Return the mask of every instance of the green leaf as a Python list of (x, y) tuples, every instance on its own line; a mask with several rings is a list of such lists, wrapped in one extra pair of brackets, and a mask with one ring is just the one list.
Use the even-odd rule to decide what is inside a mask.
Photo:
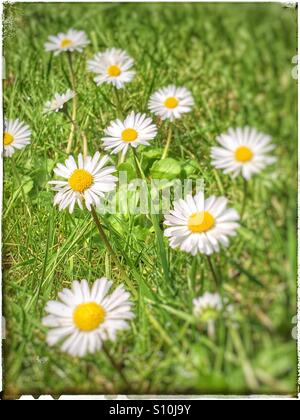
[(23, 180), (22, 178), (23, 184), (23, 190), (25, 194), (29, 194), (32, 189), (34, 184), (32, 178), (28, 176), (23, 176)]
[[(255, 361), (255, 366), (260, 368), (275, 376), (275, 377), (279, 377), (287, 374), (287, 372), (294, 371), (295, 363), (291, 363), (292, 359), (295, 362), (296, 360), (296, 342), (291, 341), (290, 343), (279, 343), (274, 347), (269, 347), (263, 350), (257, 354)], [(269, 362), (272, 361), (272, 363)]]
[(196, 173), (199, 169), (199, 164), (197, 161), (193, 160), (188, 160), (190, 161), (183, 162), (182, 167), (183, 174), (185, 178), (187, 178)]
[(142, 166), (144, 173), (146, 173), (147, 174), (149, 170), (155, 161), (160, 160), (163, 153), (163, 149), (159, 148), (152, 148), (150, 149), (146, 149), (142, 151)]
[(134, 167), (131, 163), (127, 162), (125, 162), (118, 165), (118, 168), (117, 168), (119, 172), (126, 172), (127, 174), (127, 181), (129, 182), (134, 179), (136, 178), (136, 172)]
[(143, 151), (143, 159), (148, 160), (156, 160), (161, 158), (163, 151), (163, 149), (159, 148), (153, 148)]
[(172, 158), (168, 158), (166, 159), (160, 160), (155, 162), (151, 168), (150, 172), (153, 179), (164, 179), (171, 180), (177, 178), (179, 178), (181, 174), (181, 167), (180, 163), (176, 160)]
[(43, 165), (40, 165), (38, 170), (34, 172), (33, 177), (32, 175), (34, 182), (35, 186), (36, 186), (42, 189), (45, 188), (48, 182), (49, 178), (49, 174), (52, 172), (54, 165), (52, 160), (47, 160), (46, 165), (42, 166)]

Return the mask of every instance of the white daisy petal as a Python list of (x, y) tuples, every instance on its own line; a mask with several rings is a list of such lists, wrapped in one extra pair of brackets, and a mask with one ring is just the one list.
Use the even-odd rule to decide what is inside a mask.
[(59, 317), (55, 315), (48, 315), (48, 316), (43, 318), (42, 323), (44, 326), (53, 328), (58, 327), (68, 327), (73, 325), (72, 322), (69, 317), (63, 318), (64, 317)]
[(200, 253), (209, 255), (220, 250), (220, 244), (227, 246), (228, 242), (227, 237), (234, 236), (239, 225), (239, 216), (235, 209), (227, 209), (227, 199), (224, 197), (218, 197), (212, 196), (205, 200), (202, 193), (194, 197), (189, 196), (184, 200), (180, 200), (174, 203), (175, 210), (165, 216), (164, 224), (168, 227), (165, 229), (164, 236), (168, 237), (170, 246), (175, 249), (178, 248), (185, 252), (195, 255)]
[(199, 320), (205, 323), (215, 320), (223, 309), (223, 305), (221, 296), (217, 293), (213, 294), (207, 292), (202, 296), (193, 300), (193, 312), (195, 317)]
[(51, 112), (57, 112), (63, 108), (65, 104), (66, 103), (73, 98), (76, 94), (75, 92), (69, 89), (65, 93), (61, 94), (56, 93), (51, 101), (46, 102), (44, 106), (44, 111), (43, 111), (45, 114)]
[(87, 354), (101, 350), (102, 340), (115, 340), (118, 331), (128, 328), (128, 320), (134, 319), (134, 315), (131, 309), (132, 304), (129, 293), (125, 291), (124, 285), (120, 285), (112, 294), (108, 294), (112, 282), (105, 278), (97, 279), (91, 289), (86, 280), (78, 281), (73, 282), (71, 289), (65, 289), (58, 295), (62, 302), (58, 301), (49, 301), (46, 306), (45, 310), (48, 315), (42, 321), (44, 326), (50, 329), (46, 340), (49, 345), (53, 346), (61, 342), (61, 350), (75, 357), (83, 357)]
[(119, 153), (121, 150), (124, 156), (130, 146), (135, 148), (140, 145), (149, 145), (148, 142), (154, 139), (157, 133), (157, 128), (150, 118), (143, 114), (131, 112), (124, 121), (116, 120), (111, 122), (110, 126), (105, 129), (105, 135), (102, 139), (105, 149), (110, 151), (115, 154)]
[(93, 286), (91, 293), (91, 299), (97, 303), (99, 303), (100, 304), (102, 302), (103, 298), (107, 293), (112, 285), (112, 282), (106, 279), (106, 278), (97, 279)]
[(71, 313), (71, 308), (68, 306), (62, 303), (54, 301), (49, 301), (45, 309), (49, 314), (54, 315), (58, 317), (62, 317), (64, 318), (68, 317)]
[(163, 120), (168, 119), (172, 121), (181, 117), (182, 114), (190, 112), (194, 104), (194, 100), (191, 93), (187, 89), (183, 87), (178, 87), (171, 85), (156, 91), (150, 98), (148, 106), (150, 111), (162, 118)]
[(62, 340), (67, 336), (74, 333), (74, 331), (75, 331), (73, 326), (67, 326), (69, 327), (54, 328), (49, 332), (46, 339), (49, 346), (53, 346), (57, 344), (58, 342)]
[(59, 297), (61, 301), (65, 304), (69, 306), (74, 307), (76, 306), (78, 302), (77, 301), (76, 296), (71, 290), (67, 289), (63, 289), (63, 291), (58, 294)]
[(213, 147), (211, 150), (212, 165), (219, 169), (223, 169), (223, 173), (230, 174), (233, 178), (240, 174), (248, 181), (253, 175), (258, 173), (268, 165), (272, 164), (276, 159), (268, 155), (274, 148), (275, 146), (271, 144), (271, 137), (258, 132), (255, 128), (245, 127), (243, 128), (229, 129), (228, 132), (217, 137), (217, 140), (221, 147)]
[(89, 41), (85, 33), (86, 32), (71, 29), (65, 33), (60, 33), (56, 36), (50, 35), (47, 41), (44, 45), (46, 51), (50, 52), (54, 52), (54, 55), (57, 55), (63, 52), (71, 52), (75, 51), (82, 52), (84, 47), (86, 47), (89, 43)]
[(111, 84), (118, 89), (123, 88), (125, 84), (129, 82), (134, 78), (135, 72), (131, 69), (134, 63), (131, 57), (124, 51), (120, 49), (112, 48), (100, 53), (95, 54), (95, 55), (92, 59), (88, 61), (88, 70), (89, 70), (97, 75), (93, 80), (99, 85), (106, 83)]
[(92, 157), (88, 156), (84, 160), (81, 154), (78, 157), (78, 164), (71, 155), (65, 162), (66, 165), (58, 164), (54, 171), (55, 174), (63, 178), (67, 179), (67, 181), (50, 181), (49, 184), (54, 185), (52, 189), (56, 192), (54, 200), (54, 205), (58, 205), (60, 210), (68, 208), (70, 213), (72, 213), (76, 204), (82, 209), (82, 202), (89, 211), (92, 205), (97, 207), (100, 203), (100, 199), (104, 197), (107, 192), (113, 191), (116, 187), (117, 178), (111, 175), (116, 170), (114, 166), (104, 167), (109, 158), (107, 156), (101, 157), (99, 151)]
[(11, 157), (15, 151), (25, 148), (30, 142), (31, 132), (29, 126), (24, 123), (18, 120), (10, 120), (4, 119), (3, 147), (3, 153), (5, 157)]

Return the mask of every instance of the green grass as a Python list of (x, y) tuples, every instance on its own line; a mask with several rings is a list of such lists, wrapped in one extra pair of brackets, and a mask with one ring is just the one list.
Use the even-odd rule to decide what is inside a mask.
[[(6, 6), (4, 23), (6, 74), (4, 82), (5, 117), (19, 118), (30, 124), (33, 133), (31, 146), (13, 156), (19, 181), (9, 158), (5, 160), (3, 225), (4, 309), (7, 331), (4, 363), (5, 375), (4, 382), (5, 396), (10, 399), (20, 394), (102, 393), (191, 394), (296, 393), (297, 373), (296, 342), (291, 335), (293, 317), (296, 313), (297, 108), (297, 83), (291, 76), (292, 58), (296, 53), (296, 10), (276, 4), (71, 4), (19, 4)], [(249, 124), (273, 136), (279, 162), (249, 183), (249, 195), (242, 228), (227, 250), (214, 257), (228, 298), (235, 304), (238, 329), (233, 329), (221, 319), (218, 323), (216, 340), (207, 337), (205, 328), (197, 327), (191, 315), (193, 298), (208, 290), (214, 290), (213, 278), (203, 257), (194, 258), (180, 252), (172, 251), (155, 236), (162, 218), (158, 219), (154, 229), (146, 216), (105, 215), (105, 222), (113, 248), (121, 256), (137, 295), (135, 306), (136, 318), (128, 332), (120, 334), (118, 341), (110, 346), (110, 351), (122, 366), (133, 387), (128, 390), (103, 353), (81, 360), (75, 360), (45, 345), (46, 330), (41, 326), (45, 303), (73, 280), (85, 278), (91, 282), (104, 275), (119, 283), (124, 280), (110, 259), (87, 212), (76, 211), (73, 217), (52, 207), (53, 195), (46, 183), (53, 177), (53, 165), (64, 160), (66, 144), (70, 128), (61, 115), (42, 116), (43, 103), (55, 92), (66, 90), (70, 85), (66, 60), (63, 56), (52, 58), (42, 47), (48, 36), (70, 28), (85, 30), (92, 42), (83, 54), (75, 54), (79, 104), (78, 121), (85, 127), (91, 153), (101, 149), (102, 130), (117, 114), (110, 102), (111, 87), (96, 87), (90, 74), (86, 72), (86, 60), (99, 50), (109, 47), (122, 47), (135, 59), (137, 76), (120, 95), (124, 110), (147, 111), (147, 100), (152, 91), (169, 83), (178, 83), (191, 89), (196, 101), (195, 110), (177, 122), (170, 157), (197, 162), (195, 176), (205, 179), (206, 194), (225, 194), (236, 209), (241, 210), (243, 183), (241, 179), (234, 180), (211, 168), (209, 154), (216, 136), (231, 126)], [(168, 133), (162, 125), (154, 147), (163, 147)], [(73, 150), (76, 155), (81, 149), (79, 137)]]

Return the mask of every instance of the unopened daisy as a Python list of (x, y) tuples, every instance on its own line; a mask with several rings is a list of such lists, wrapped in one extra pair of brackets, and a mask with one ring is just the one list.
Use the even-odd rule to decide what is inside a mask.
[(205, 323), (216, 320), (222, 310), (223, 306), (221, 296), (217, 293), (212, 294), (212, 293), (207, 292), (202, 296), (193, 300), (193, 312), (195, 317), (201, 322)]
[(172, 248), (179, 248), (183, 251), (190, 253), (194, 256), (199, 253), (209, 255), (220, 250), (220, 245), (229, 246), (229, 237), (236, 235), (236, 230), (239, 226), (239, 216), (235, 209), (227, 208), (227, 199), (224, 197), (218, 197), (212, 196), (205, 200), (202, 192), (194, 197), (190, 195), (184, 200), (180, 200), (174, 203), (174, 210), (165, 216), (165, 224), (169, 227), (165, 230), (165, 234), (169, 239), (169, 243)]
[(113, 48), (107, 50), (103, 52), (97, 53), (92, 59), (88, 61), (88, 69), (97, 75), (93, 80), (99, 85), (105, 83), (109, 83), (113, 85), (118, 89), (123, 88), (125, 84), (131, 81), (135, 75), (135, 71), (131, 70), (134, 63), (133, 59), (124, 51), (120, 49)]
[(156, 92), (150, 97), (149, 104), (149, 109), (155, 114), (162, 118), (163, 120), (168, 119), (172, 121), (182, 116), (182, 114), (190, 112), (194, 104), (194, 100), (190, 91), (184, 87), (177, 87), (173, 85), (169, 86), (161, 89)]
[(118, 119), (112, 122), (109, 127), (105, 129), (105, 135), (102, 139), (106, 150), (110, 150), (116, 154), (121, 151), (124, 156), (129, 148), (129, 146), (136, 148), (140, 145), (148, 146), (150, 141), (154, 139), (157, 133), (157, 128), (153, 121), (144, 114), (131, 112), (123, 122)]
[(78, 31), (73, 29), (69, 29), (66, 33), (60, 33), (55, 36), (53, 35), (49, 36), (48, 40), (44, 46), (46, 51), (53, 51), (55, 56), (56, 55), (67, 51), (71, 52), (75, 51), (82, 52), (84, 47), (85, 47), (90, 43), (84, 31)]
[(221, 147), (213, 147), (211, 153), (212, 161), (212, 165), (219, 169), (223, 169), (225, 174), (231, 174), (235, 177), (241, 174), (246, 180), (250, 179), (252, 175), (256, 174), (263, 170), (266, 166), (275, 162), (276, 158), (268, 155), (276, 147), (271, 142), (271, 137), (257, 131), (256, 129), (248, 127), (243, 128), (229, 129), (228, 132), (217, 137), (217, 140)]
[(73, 282), (71, 289), (64, 289), (58, 296), (61, 301), (49, 301), (46, 306), (45, 310), (48, 316), (43, 319), (43, 325), (47, 327), (51, 328), (47, 336), (47, 343), (51, 346), (61, 343), (61, 350), (75, 357), (82, 357), (100, 350), (104, 341), (109, 340), (115, 341), (118, 331), (128, 328), (128, 320), (132, 319), (134, 315), (131, 310), (132, 304), (130, 300), (130, 295), (125, 290), (123, 285), (118, 286), (115, 291), (110, 294), (108, 293), (113, 283), (104, 277), (95, 281), (91, 289), (86, 280), (78, 281)]
[(18, 119), (14, 120), (9, 120), (5, 119), (4, 122), (3, 145), (4, 151), (4, 156), (8, 157), (12, 156), (16, 149), (18, 150), (23, 149), (26, 145), (30, 144), (30, 140), (31, 132), (29, 126)]
[(63, 210), (69, 207), (69, 212), (72, 213), (76, 203), (83, 210), (83, 203), (90, 211), (92, 205), (96, 207), (100, 205), (100, 199), (104, 197), (107, 192), (113, 191), (116, 187), (117, 178), (111, 174), (116, 171), (115, 166), (105, 166), (109, 159), (108, 155), (101, 158), (99, 151), (93, 157), (89, 156), (84, 158), (79, 154), (77, 163), (73, 156), (69, 156), (64, 165), (58, 164), (54, 171), (56, 175), (67, 180), (58, 180), (49, 182), (49, 184), (54, 185), (53, 190), (57, 192), (54, 199), (54, 205), (59, 205), (59, 210)]
[(77, 94), (73, 91), (69, 89), (63, 94), (61, 94), (55, 93), (54, 98), (50, 101), (46, 102), (45, 106), (44, 107), (44, 113), (55, 112), (57, 112), (63, 109), (64, 105), (76, 95)]

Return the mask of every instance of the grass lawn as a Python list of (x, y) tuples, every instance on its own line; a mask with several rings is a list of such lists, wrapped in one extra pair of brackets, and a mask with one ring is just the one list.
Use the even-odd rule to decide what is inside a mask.
[[(292, 76), (292, 57), (296, 55), (297, 10), (277, 4), (25, 4), (5, 5), (4, 48), (6, 77), (4, 81), (4, 113), (6, 118), (19, 118), (31, 126), (33, 143), (10, 158), (5, 159), (3, 224), (4, 312), (6, 323), (4, 390), (6, 398), (13, 398), (21, 394), (60, 394), (64, 393), (97, 394), (199, 394), (296, 393), (297, 375), (296, 340), (292, 338), (296, 311), (297, 126), (297, 82)], [(104, 275), (118, 284), (125, 281), (100, 239), (89, 212), (77, 209), (72, 216), (53, 207), (53, 193), (47, 183), (54, 178), (53, 169), (58, 162), (64, 162), (70, 126), (61, 113), (44, 116), (42, 112), (45, 101), (71, 87), (67, 60), (64, 54), (54, 57), (43, 49), (49, 35), (65, 31), (71, 27), (85, 31), (91, 42), (82, 54), (74, 53), (78, 100), (77, 120), (87, 134), (89, 152), (103, 151), (101, 140), (104, 128), (116, 117), (113, 90), (109, 85), (97, 87), (86, 67), (86, 61), (98, 51), (113, 47), (122, 48), (135, 60), (136, 77), (119, 94), (124, 114), (132, 110), (146, 112), (149, 96), (156, 90), (171, 83), (185, 86), (192, 91), (196, 103), (193, 111), (175, 122), (170, 155), (185, 167), (194, 161), (191, 177), (204, 179), (206, 195), (227, 195), (231, 207), (241, 210), (243, 198), (243, 178), (233, 179), (211, 166), (210, 149), (216, 145), (216, 136), (232, 126), (250, 125), (273, 137), (277, 162), (248, 182), (248, 196), (242, 225), (229, 247), (213, 257), (226, 297), (234, 307), (234, 321), (217, 320), (215, 337), (208, 336), (206, 327), (197, 323), (192, 315), (192, 300), (207, 291), (214, 291), (213, 277), (205, 258), (171, 250), (165, 238), (164, 247), (159, 246), (151, 220), (147, 215), (104, 215), (104, 221), (111, 244), (122, 261), (136, 295), (133, 299), (136, 316), (129, 329), (121, 334), (108, 348), (131, 384), (130, 390), (103, 352), (76, 360), (45, 343), (47, 329), (41, 325), (45, 304), (73, 281), (86, 278), (90, 283)], [(167, 127), (154, 118), (159, 125), (159, 134), (151, 144), (157, 151), (166, 143)], [(77, 134), (72, 152), (76, 155), (81, 151), (81, 138)], [(146, 148), (137, 150), (141, 159)], [(163, 249), (167, 257), (163, 268)]]

